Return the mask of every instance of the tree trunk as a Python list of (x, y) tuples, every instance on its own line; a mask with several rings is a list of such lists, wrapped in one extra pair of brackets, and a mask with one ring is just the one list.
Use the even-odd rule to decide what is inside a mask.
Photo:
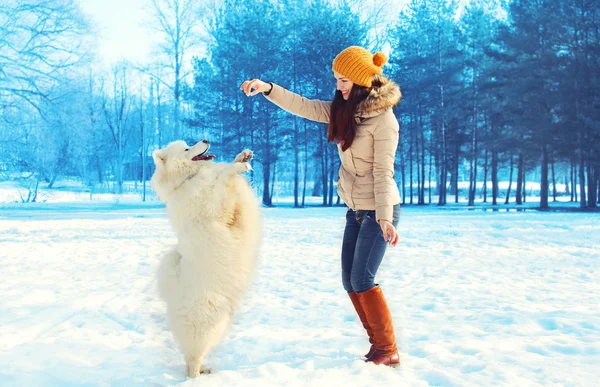
[(554, 159), (552, 159), (551, 164), (552, 181), (553, 191), (553, 202), (556, 202), (557, 200), (557, 192), (556, 183), (555, 168), (555, 164)]
[[(432, 200), (432, 194), (431, 183), (432, 179), (433, 159), (433, 152), (431, 151), (433, 148), (433, 144), (430, 144), (429, 161), (428, 182), (428, 192), (429, 190), (428, 197), (428, 203), (431, 204)], [(433, 142), (433, 138), (429, 141)], [(439, 190), (439, 185), (438, 188)]]
[(272, 206), (272, 198), (274, 193), (276, 180), (276, 174), (277, 168), (276, 170), (277, 165), (277, 161), (275, 158), (272, 163), (272, 170), (273, 172), (271, 180), (271, 186), (270, 191), (269, 202)]
[(265, 110), (263, 112), (265, 115), (264, 125), (265, 131), (265, 136), (263, 144), (263, 196), (262, 200), (264, 205), (270, 207), (273, 205), (271, 200), (272, 196), (270, 192), (271, 163), (270, 146), (270, 116), (268, 110), (268, 106), (265, 106)]
[[(417, 172), (417, 204), (421, 204), (421, 186), (422, 182), (421, 173), (421, 159), (420, 138), (420, 134), (423, 130), (421, 120), (421, 114), (419, 110), (418, 125), (418, 129), (415, 135), (414, 140), (416, 153), (415, 156), (417, 164), (416, 166)], [(420, 111), (420, 106), (419, 109)]]
[(307, 126), (306, 119), (303, 126), (304, 128), (303, 136), (304, 134), (304, 162), (303, 179), (302, 202), (302, 207), (306, 206), (305, 205), (306, 189), (307, 185), (308, 167), (308, 145)]
[(98, 182), (99, 184), (103, 184), (103, 173), (102, 166), (101, 164), (99, 155), (96, 153), (94, 156), (95, 165), (98, 177)]
[[(146, 191), (147, 183), (147, 173), (146, 162), (147, 156), (146, 137), (147, 137), (145, 132), (146, 124), (145, 120), (148, 112), (146, 110), (146, 116), (144, 113), (143, 93), (140, 88), (140, 118), (141, 140), (141, 164), (142, 172), (141, 170), (142, 190), (142, 201), (145, 202), (146, 200), (147, 189)], [(152, 80), (150, 80), (149, 100), (148, 101), (149, 104), (153, 104), (152, 97), (153, 91)]]
[[(455, 202), (459, 201), (458, 200), (457, 193), (457, 187), (458, 177), (457, 172), (454, 165), (454, 159), (452, 162), (452, 167), (450, 171), (450, 186), (449, 188), (450, 194), (455, 196)], [(440, 174), (438, 181), (440, 181), (440, 191), (441, 189), (441, 176)]]
[(572, 202), (576, 201), (575, 196), (576, 187), (575, 178), (575, 170), (574, 172), (575, 166), (575, 161), (571, 159), (570, 168), (570, 201)]
[(597, 189), (596, 194), (597, 204), (600, 204), (600, 163), (596, 165), (596, 173)]
[(299, 207), (299, 136), (299, 129), (297, 117), (293, 116), (294, 124), (294, 143), (293, 147), (294, 155), (294, 186), (293, 190), (294, 194), (294, 207), (297, 208)]
[(527, 202), (526, 201), (527, 194), (526, 187), (526, 181), (527, 183), (526, 177), (526, 173), (524, 170), (523, 175), (523, 181), (522, 188), (523, 186), (522, 199), (523, 203)]
[(575, 202), (578, 202), (579, 200), (578, 189), (578, 182), (577, 178), (578, 174), (577, 166), (577, 162), (575, 161), (573, 165), (573, 182), (572, 189), (574, 192), (574, 198)]
[(35, 203), (37, 201), (37, 197), (39, 186), (41, 179), (41, 174), (37, 174), (35, 181), (35, 186), (32, 188), (28, 188), (29, 191), (28, 194), (27, 202)]
[(321, 166), (322, 175), (321, 173), (322, 190), (323, 188), (322, 195), (322, 200), (323, 206), (327, 206), (327, 196), (328, 190), (327, 181), (328, 175), (327, 171), (328, 159), (328, 149), (326, 145), (325, 141), (321, 135), (320, 137), (321, 145), (322, 149)]
[(413, 139), (414, 125), (413, 127), (414, 121), (414, 120), (411, 114), (411, 116), (411, 123), (410, 127), (411, 129), (409, 141), (409, 152), (408, 150), (409, 158), (409, 185), (410, 201), (409, 199), (410, 204), (413, 204)]
[(468, 206), (474, 206), (474, 201), (476, 192), (477, 170), (477, 154), (478, 150), (477, 135), (477, 130), (478, 129), (474, 128), (472, 138), (472, 148), (471, 161), (470, 178), (469, 189)]
[(600, 204), (600, 164), (599, 162), (596, 166), (596, 173), (597, 189), (596, 194), (597, 204)]
[[(438, 205), (446, 205), (446, 193), (447, 171), (446, 131), (444, 84), (437, 84), (440, 92), (440, 107), (441, 119), (440, 123), (441, 129), (441, 155), (440, 182), (441, 188), (438, 201)], [(438, 74), (443, 74), (443, 65), (441, 35), (441, 28), (438, 28), (438, 43), (437, 47), (438, 51)]]
[[(255, 131), (257, 130), (258, 125), (252, 125), (252, 130), (249, 131), (250, 139), (250, 149), (253, 150), (255, 149), (255, 139), (256, 135)], [(252, 169), (249, 174), (249, 180), (252, 188), (254, 189), (255, 187), (255, 173), (254, 169)], [(249, 113), (250, 111), (250, 119), (253, 120), (253, 113), (254, 109), (252, 107), (252, 102), (248, 101), (250, 102)]]
[(514, 157), (510, 156), (510, 164), (509, 183), (506, 195), (505, 204), (509, 204), (510, 195), (512, 186), (513, 176), (514, 165), (513, 158)]
[(579, 158), (579, 173), (580, 195), (580, 208), (586, 208), (587, 206), (586, 190), (585, 167), (585, 161), (583, 149), (583, 144), (582, 135), (583, 134), (579, 133), (579, 152), (578, 150)]
[(176, 138), (184, 138), (181, 122), (180, 113), (181, 113), (180, 108), (181, 101), (180, 100), (180, 76), (177, 70), (175, 74), (174, 97), (175, 101), (173, 110), (174, 112), (174, 119)]
[(488, 161), (489, 153), (487, 147), (485, 151), (484, 163), (484, 167), (483, 186), (483, 202), (487, 204), (487, 181), (488, 169), (489, 169), (488, 165)]
[[(299, 137), (300, 139), (298, 120), (296, 116), (293, 117), (294, 123), (294, 142), (293, 146), (294, 156), (294, 207), (297, 208), (299, 207), (299, 197), (298, 199), (299, 191)], [(292, 64), (293, 84), (294, 88), (298, 88), (297, 71), (297, 45), (293, 44), (292, 49)], [(297, 35), (296, 24), (294, 24), (293, 31), (293, 35), (294, 43), (297, 41)], [(294, 2), (294, 14), (296, 4)]]
[(470, 172), (469, 194), (468, 205), (470, 206), (474, 206), (474, 201), (476, 193), (477, 171), (478, 143), (478, 93), (476, 79), (476, 70), (473, 68), (471, 84), (473, 90), (472, 101), (472, 138)]
[(592, 164), (592, 160), (588, 158), (588, 163), (587, 167), (588, 175), (588, 201), (587, 199), (588, 208), (597, 208), (596, 191), (596, 172), (594, 167)]
[(498, 170), (498, 154), (496, 150), (492, 150), (491, 170), (492, 190), (492, 204), (497, 206), (497, 198), (499, 193)]
[(420, 138), (421, 144), (420, 148), (421, 150), (421, 184), (420, 191), (419, 204), (424, 205), (425, 203), (425, 168), (426, 164), (425, 149), (425, 140), (424, 131), (422, 127), (421, 128), (421, 134)]
[(456, 139), (455, 154), (454, 164), (455, 186), (455, 203), (459, 203), (459, 189), (458, 184), (459, 180), (459, 162), (460, 146), (458, 143), (458, 139)]
[(333, 206), (333, 200), (334, 184), (334, 180), (335, 172), (334, 174), (335, 164), (335, 158), (332, 151), (331, 153), (330, 151), (329, 168), (329, 173), (328, 200), (328, 206)]
[(524, 169), (524, 159), (522, 155), (523, 154), (519, 154), (518, 159), (517, 183), (516, 192), (516, 204), (519, 205), (523, 204), (522, 194), (523, 192)]
[(401, 175), (401, 179), (402, 183), (401, 188), (402, 200), (402, 204), (406, 204), (406, 191), (405, 187), (406, 181), (406, 167), (405, 160), (404, 143), (402, 140), (400, 143), (400, 153)]
[(270, 207), (272, 206), (271, 199), (269, 184), (270, 182), (270, 162), (265, 160), (264, 162), (263, 160), (263, 196), (262, 200), (264, 205)]
[(141, 175), (143, 188), (142, 189), (142, 201), (145, 202), (146, 200), (146, 172), (145, 161), (146, 157), (145, 136), (145, 129), (144, 125), (143, 106), (142, 99), (141, 97), (142, 93), (140, 93), (140, 116), (141, 148), (141, 153), (140, 151), (141, 160), (140, 161), (142, 170)]
[(121, 195), (123, 194), (123, 186), (124, 156), (124, 151), (122, 139), (122, 132), (119, 137), (120, 137), (118, 152), (119, 157), (118, 158), (118, 164), (117, 168), (118, 172), (118, 194)]
[[(446, 132), (445, 123), (442, 123), (441, 153), (439, 162), (438, 193), (438, 206), (446, 205), (447, 201), (447, 176), (448, 172), (447, 165), (448, 164), (446, 146)], [(458, 176), (454, 175), (455, 183)]]
[(545, 143), (542, 147), (542, 158), (541, 162), (542, 162), (541, 168), (540, 197), (540, 209), (549, 209), (548, 202), (548, 196), (549, 191), (548, 182), (548, 148)]
[(58, 175), (58, 173), (54, 173), (52, 177), (50, 182), (49, 183), (47, 188), (51, 189), (55, 183), (57, 179)]
[(163, 144), (162, 115), (162, 110), (160, 90), (160, 82), (156, 81), (156, 99), (157, 97), (156, 112), (157, 119), (156, 122), (156, 131), (158, 135), (158, 149), (162, 148)]

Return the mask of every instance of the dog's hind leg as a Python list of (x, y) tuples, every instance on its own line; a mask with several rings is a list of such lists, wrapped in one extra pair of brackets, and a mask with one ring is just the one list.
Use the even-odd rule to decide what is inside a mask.
[(185, 355), (186, 367), (186, 376), (193, 378), (198, 376), (201, 374), (207, 374), (212, 372), (212, 369), (203, 367), (203, 356), (200, 357), (196, 356), (189, 356)]
[(208, 336), (206, 331), (196, 331), (193, 329), (187, 332), (189, 336), (183, 341), (184, 356), (186, 364), (186, 375), (192, 378), (196, 377), (203, 373), (211, 373), (210, 369), (203, 367), (203, 361), (206, 354), (210, 348), (209, 336)]
[(202, 374), (211, 373), (212, 370), (203, 366), (203, 359), (207, 352), (220, 342), (230, 325), (232, 318), (230, 314), (221, 314), (223, 315), (213, 317), (212, 322), (208, 322), (207, 327), (201, 331), (197, 331), (195, 336), (193, 345), (184, 350), (185, 355), (187, 377), (196, 377)]

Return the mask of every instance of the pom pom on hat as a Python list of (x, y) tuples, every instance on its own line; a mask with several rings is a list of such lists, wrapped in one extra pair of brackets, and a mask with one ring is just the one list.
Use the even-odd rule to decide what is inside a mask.
[(358, 46), (352, 46), (347, 48), (337, 55), (332, 64), (333, 71), (337, 72), (354, 83), (363, 86), (370, 87), (372, 84), (373, 75), (382, 73), (382, 67), (388, 60), (387, 56), (382, 52), (378, 52), (373, 55), (367, 50)]
[(378, 67), (382, 67), (388, 60), (387, 56), (382, 52), (376, 52), (374, 56), (373, 57), (373, 63)]

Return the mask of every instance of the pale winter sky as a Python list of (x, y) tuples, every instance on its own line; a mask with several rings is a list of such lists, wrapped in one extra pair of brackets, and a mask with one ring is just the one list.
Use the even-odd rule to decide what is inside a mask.
[[(134, 62), (145, 62), (152, 52), (155, 40), (145, 26), (148, 22), (149, 12), (143, 8), (148, 6), (148, 0), (79, 0), (83, 11), (87, 13), (98, 29), (99, 41), (98, 53), (105, 64), (109, 65), (121, 59), (130, 60)], [(399, 11), (409, 0), (388, 0), (384, 17), (391, 19), (397, 17)], [(368, 0), (363, 3), (367, 5), (364, 9), (375, 4), (380, 5), (381, 1)]]
[(146, 0), (79, 0), (83, 11), (89, 14), (98, 29), (99, 39), (98, 53), (107, 65), (121, 59), (128, 59), (134, 61), (142, 61), (150, 55), (152, 42), (148, 37), (148, 30), (143, 26), (147, 14), (143, 9)]

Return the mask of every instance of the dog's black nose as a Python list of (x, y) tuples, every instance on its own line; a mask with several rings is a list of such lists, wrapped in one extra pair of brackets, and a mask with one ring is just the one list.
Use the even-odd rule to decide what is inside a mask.
[(205, 140), (202, 140), (203, 143), (208, 144), (209, 144), (209, 141), (204, 139)]

